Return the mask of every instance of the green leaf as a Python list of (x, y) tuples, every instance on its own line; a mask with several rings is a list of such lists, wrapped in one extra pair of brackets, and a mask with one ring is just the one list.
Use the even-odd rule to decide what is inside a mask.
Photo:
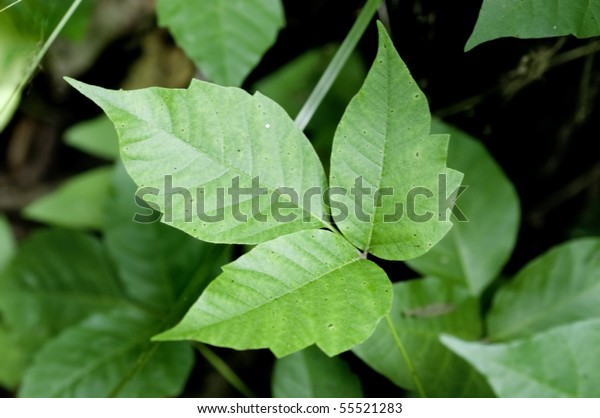
[(452, 202), (443, 203), (460, 184), (462, 174), (446, 167), (448, 136), (430, 134), (430, 115), (426, 99), (395, 50), (390, 38), (380, 23), (379, 28), (380, 44), (378, 54), (362, 88), (349, 105), (336, 131), (332, 153), (330, 178), (332, 207), (341, 203), (350, 210), (333, 210), (333, 218), (343, 234), (356, 246), (383, 259), (402, 260), (416, 257), (430, 250), (453, 226), (449, 219)]
[[(179, 394), (185, 383), (193, 365), (193, 353), (188, 343), (152, 343), (148, 340), (157, 330), (157, 319), (135, 309), (119, 309), (113, 311), (92, 316), (81, 323), (69, 329), (45, 345), (26, 374), (19, 393), (20, 397), (106, 397), (110, 396), (131, 397), (158, 397), (175, 396)], [(135, 368), (141, 362), (141, 367)]]
[(282, 398), (340, 398), (363, 397), (360, 381), (357, 376), (353, 374), (345, 362), (337, 357), (331, 358), (327, 356), (320, 350), (313, 346), (283, 358), (276, 360), (272, 384), (273, 397)]
[(449, 336), (442, 336), (443, 343), (470, 363), (486, 376), (497, 395), (501, 397), (586, 397), (593, 398), (600, 397), (600, 359), (596, 348), (600, 345), (600, 320), (595, 319), (562, 326), (540, 334), (506, 344), (489, 345), (465, 342)]
[(600, 238), (583, 238), (565, 243), (552, 249), (523, 268), (511, 282), (497, 292), (488, 319), (489, 340), (503, 340), (525, 336), (548, 329), (555, 326), (594, 317), (600, 317)]
[(25, 208), (23, 214), (28, 219), (38, 221), (52, 225), (80, 229), (99, 229), (103, 227), (105, 212), (105, 203), (108, 197), (112, 179), (112, 167), (102, 167), (72, 177), (63, 184), (54, 192), (32, 203)]
[[(130, 175), (142, 189), (144, 196), (153, 196), (152, 203), (164, 213), (162, 221), (182, 230), (199, 239), (212, 242), (256, 244), (294, 231), (324, 227), (325, 210), (321, 195), (327, 186), (324, 170), (313, 148), (286, 113), (274, 102), (259, 93), (252, 96), (237, 88), (227, 88), (195, 80), (187, 90), (153, 88), (128, 92), (107, 90), (70, 80), (71, 84), (102, 107), (115, 124), (120, 138), (121, 156)], [(233, 195), (243, 192), (240, 196), (237, 203)]]
[(356, 249), (339, 235), (322, 230), (298, 232), (261, 244), (234, 262), (223, 267), (224, 272), (210, 284), (179, 325), (157, 337), (162, 340), (192, 339), (215, 345), (241, 349), (269, 348), (278, 358), (287, 355), (316, 343), (329, 357), (338, 354), (365, 340), (373, 331), (377, 323), (389, 310), (391, 302), (391, 285), (383, 270), (373, 263), (360, 257)]
[(0, 307), (8, 330), (27, 346), (38, 349), (40, 345), (63, 329), (80, 321), (90, 314), (111, 309), (123, 303), (121, 286), (115, 276), (104, 248), (96, 238), (76, 232), (54, 230), (37, 232), (25, 241), (0, 281)]
[(13, 256), (15, 252), (16, 246), (13, 235), (10, 225), (4, 216), (0, 212), (0, 273), (2, 272), (10, 260)]
[(463, 287), (441, 279), (430, 277), (394, 284), (394, 299), (390, 315), (398, 340), (395, 339), (389, 324), (382, 321), (375, 332), (367, 341), (352, 350), (372, 368), (402, 388), (416, 390), (412, 375), (402, 354), (402, 348), (397, 344), (400, 340), (428, 397), (485, 397), (491, 394), (490, 388), (482, 377), (471, 367), (439, 342), (439, 336), (443, 333), (449, 333), (465, 339), (476, 339), (481, 336), (482, 330), (478, 302)]
[(69, 128), (65, 133), (65, 141), (68, 145), (95, 156), (109, 160), (115, 160), (119, 157), (118, 138), (114, 126), (108, 117), (103, 115), (94, 119), (82, 122)]
[(284, 24), (284, 14), (281, 0), (158, 0), (157, 7), (159, 25), (168, 27), (178, 44), (210, 80), (218, 84), (239, 87), (247, 76), (274, 42), (280, 29)]
[(423, 275), (431, 275), (456, 281), (464, 284), (474, 296), (478, 296), (499, 273), (511, 254), (515, 244), (518, 230), (520, 213), (518, 196), (514, 188), (501, 169), (481, 144), (465, 133), (434, 118), (432, 126), (433, 132), (450, 132), (451, 136), (448, 157), (448, 165), (465, 173), (463, 184), (467, 187), (457, 202), (454, 210), (463, 220), (455, 223), (453, 229), (435, 246), (429, 252), (418, 258), (408, 261), (408, 265)]
[(593, 0), (484, 0), (475, 28), (465, 47), (465, 52), (484, 42), (503, 37), (530, 38), (539, 38), (569, 35), (574, 35), (579, 38), (586, 38), (600, 35), (600, 2)]

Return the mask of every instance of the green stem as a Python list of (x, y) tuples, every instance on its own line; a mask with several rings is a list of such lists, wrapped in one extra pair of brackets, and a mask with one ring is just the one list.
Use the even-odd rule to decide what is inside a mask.
[(415, 367), (398, 334), (388, 313), (385, 318), (389, 328), (391, 332), (395, 342), (407, 366), (417, 390), (417, 391), (422, 398), (426, 398), (427, 397), (426, 393), (418, 376)]
[[(10, 103), (14, 98), (24, 87), (47, 52), (66, 24), (75, 12), (83, 0), (74, 0), (70, 7), (44, 43), (41, 49), (37, 53), (34, 58), (21, 81), (6, 102), (6, 105)], [(21, 1), (18, 1), (0, 10), (3, 11), (19, 3)], [(0, 110), (1, 114), (5, 109), (4, 105)]]
[(314, 114), (329, 90), (364, 33), (383, 0), (368, 0), (347, 36), (333, 58), (331, 62), (297, 116), (295, 120), (296, 125), (302, 130), (304, 130), (312, 118)]
[(227, 364), (217, 355), (205, 345), (200, 343), (194, 343), (194, 346), (200, 353), (219, 373), (223, 378), (241, 393), (248, 398), (252, 398), (256, 397), (252, 391)]
[(36, 56), (34, 60), (34, 64), (32, 70), (39, 64), (47, 52), (50, 47), (58, 36), (64, 27), (78, 8), (82, 1), (83, 0), (74, 0), (70, 7), (50, 35)]
[(0, 13), (1, 13), (9, 9), (22, 1), (23, 0), (17, 0), (12, 3), (1, 9), (0, 8)]

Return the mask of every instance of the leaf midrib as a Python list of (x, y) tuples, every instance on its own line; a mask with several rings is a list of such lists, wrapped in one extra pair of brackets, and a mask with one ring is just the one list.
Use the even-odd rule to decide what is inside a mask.
[[(392, 88), (392, 84), (391, 65), (389, 65), (390, 60), (389, 53), (389, 49), (386, 48), (386, 60), (388, 64), (385, 68), (387, 72), (386, 80), (387, 88), (387, 94), (384, 95), (385, 105), (385, 123), (383, 127), (385, 132), (382, 150), (382, 155), (380, 167), (381, 167), (381, 172), (377, 181), (377, 190), (380, 190), (384, 175), (385, 163), (387, 154), (386, 149), (388, 145), (388, 133), (390, 122), (390, 114), (388, 110), (389, 106), (390, 98), (389, 92), (393, 91)], [(375, 207), (373, 218), (373, 222), (369, 222), (369, 233), (364, 251), (367, 253), (370, 249), (373, 238), (373, 234), (375, 227), (375, 222), (377, 218), (377, 212), (382, 208)]]

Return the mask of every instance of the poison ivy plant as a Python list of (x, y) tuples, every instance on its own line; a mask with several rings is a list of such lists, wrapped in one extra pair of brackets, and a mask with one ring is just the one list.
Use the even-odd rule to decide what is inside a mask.
[(600, 320), (592, 319), (559, 327), (509, 343), (489, 345), (479, 343), (465, 342), (454, 337), (446, 336), (441, 339), (443, 343), (474, 366), (487, 377), (496, 394), (501, 397), (600, 397), (600, 375), (596, 372), (600, 366), (600, 360), (596, 348), (600, 343)]
[(484, 42), (503, 37), (532, 38), (539, 38), (569, 35), (574, 35), (579, 38), (586, 38), (600, 35), (600, 3), (594, 0), (484, 0), (475, 28), (465, 47), (467, 51)]
[(276, 361), (273, 374), (272, 391), (274, 397), (283, 398), (339, 398), (362, 397), (361, 384), (357, 376), (353, 374), (345, 362), (337, 357), (331, 358), (315, 347), (310, 347)]
[[(71, 84), (102, 107), (117, 127), (124, 164), (138, 185), (158, 198), (149, 201), (163, 212), (163, 221), (198, 238), (215, 242), (259, 244), (256, 248), (224, 268), (223, 274), (213, 281), (180, 324), (156, 338), (160, 340), (191, 339), (239, 349), (268, 348), (281, 357), (315, 344), (330, 356), (345, 351), (369, 337), (378, 322), (390, 309), (392, 287), (384, 272), (364, 256), (369, 252), (388, 259), (404, 259), (423, 254), (447, 233), (452, 224), (447, 218), (453, 202), (438, 204), (441, 180), (450, 191), (457, 188), (463, 175), (446, 167), (447, 136), (429, 136), (430, 118), (426, 102), (394, 48), (384, 28), (379, 26), (380, 45), (377, 58), (361, 90), (350, 104), (335, 135), (331, 169), (331, 189), (327, 192), (323, 168), (307, 139), (278, 105), (259, 93), (250, 96), (241, 90), (194, 81), (188, 90), (148, 89), (130, 92), (110, 91), (71, 80)], [(335, 205), (334, 194), (341, 190), (352, 193), (363, 177), (370, 188), (370, 198), (357, 205), (343, 197)], [(241, 185), (249, 195), (242, 201), (224, 200), (224, 190)], [(329, 223), (327, 202), (339, 212), (331, 215), (341, 234)], [(205, 219), (224, 206), (227, 210), (217, 222)], [(192, 203), (203, 203), (205, 212), (192, 216)], [(426, 199), (415, 200), (410, 187), (425, 191)], [(284, 196), (286, 219), (274, 209)], [(175, 185), (184, 198), (175, 203), (171, 194)], [(339, 204), (345, 204), (351, 229)], [(366, 213), (366, 220), (354, 215), (359, 209)], [(363, 172), (353, 169), (370, 160)], [(416, 212), (429, 218), (410, 219)], [(241, 219), (239, 209), (253, 216)]]
[[(158, 18), (211, 83), (194, 80), (188, 89), (107, 90), (70, 80), (71, 84), (98, 104), (107, 114), (68, 130), (66, 143), (116, 164), (76, 176), (23, 211), (26, 217), (53, 225), (94, 230), (93, 234), (57, 229), (38, 231), (25, 239), (17, 251), (7, 222), (0, 216), (0, 384), (24, 397), (173, 396), (182, 391), (194, 363), (191, 340), (238, 349), (268, 348), (277, 356), (272, 383), (273, 396), (300, 397), (362, 396), (361, 383), (337, 353), (350, 350), (366, 364), (412, 396), (599, 396), (598, 357), (593, 349), (600, 338), (599, 310), (600, 242), (596, 237), (568, 242), (533, 261), (501, 288), (493, 284), (514, 248), (519, 220), (519, 202), (513, 186), (481, 144), (462, 132), (430, 117), (427, 102), (380, 23), (377, 55), (367, 76), (356, 56), (339, 72), (382, 1), (369, 0), (331, 62), (327, 50), (311, 51), (255, 85), (253, 96), (238, 88), (273, 43), (284, 21), (281, 0), (158, 0)], [(65, 11), (82, 0), (30, 0), (1, 13), (0, 60), (6, 75), (0, 82), (0, 127), (8, 121), (22, 87), (64, 21)], [(597, 35), (597, 2), (486, 1), (467, 49), (498, 36), (534, 37), (573, 34), (580, 37)], [(403, 260), (423, 278), (392, 284), (377, 259)], [(252, 391), (204, 344), (193, 345), (240, 392), (252, 397)], [(85, 1), (67, 36), (83, 37), (94, 1)], [(256, 245), (236, 248), (242, 255), (230, 264), (228, 248), (198, 241)], [(329, 95), (312, 121), (307, 124), (328, 90)], [(381, 263), (391, 275), (394, 264)]]
[(283, 8), (280, 0), (160, 0), (156, 3), (159, 25), (168, 27), (178, 44), (196, 64), (207, 78), (216, 83), (227, 86), (240, 86), (244, 80), (266, 51), (275, 41), (278, 31), (284, 24)]

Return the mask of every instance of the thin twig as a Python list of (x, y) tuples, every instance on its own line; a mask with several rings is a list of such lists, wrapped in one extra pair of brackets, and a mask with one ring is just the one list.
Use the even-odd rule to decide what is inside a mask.
[(23, 0), (17, 0), (12, 3), (8, 5), (1, 9), (0, 8), (0, 13), (1, 13), (7, 10), (21, 2)]
[(230, 367), (227, 363), (205, 345), (200, 343), (194, 343), (194, 346), (200, 353), (219, 373), (223, 378), (241, 393), (248, 398), (253, 398), (257, 396), (254, 393)]
[(309, 97), (295, 119), (296, 125), (302, 130), (304, 130), (314, 115), (319, 106), (339, 74), (361, 38), (379, 7), (382, 0), (368, 0), (347, 36), (338, 50)]

